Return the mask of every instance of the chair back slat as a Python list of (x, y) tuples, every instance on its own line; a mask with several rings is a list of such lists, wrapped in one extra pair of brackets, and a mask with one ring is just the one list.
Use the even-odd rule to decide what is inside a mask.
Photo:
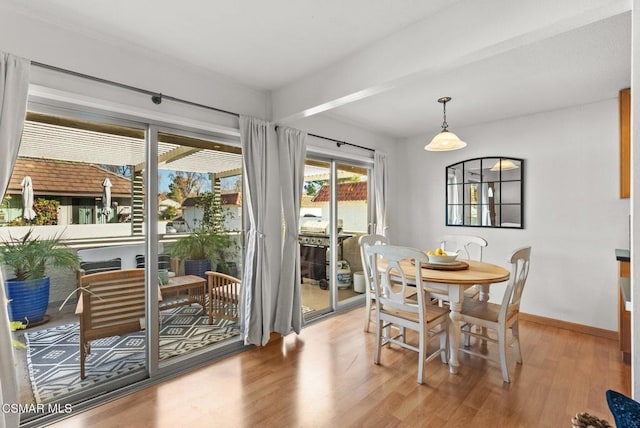
[[(389, 245), (373, 245), (365, 248), (366, 253), (372, 263), (372, 282), (376, 300), (380, 303), (382, 308), (386, 307), (419, 314), (422, 323), (424, 316), (424, 293), (416, 291), (416, 284), (408, 281), (407, 277), (400, 265), (400, 261), (407, 260), (413, 263), (415, 270), (415, 278), (421, 278), (421, 264), (429, 261), (426, 254), (419, 250), (411, 248)], [(383, 272), (378, 269), (378, 261), (385, 261), (388, 265)], [(417, 296), (417, 301), (408, 297), (413, 295)]]
[(368, 235), (362, 235), (358, 240), (360, 248), (361, 259), (364, 276), (366, 285), (369, 291), (373, 291), (372, 285), (372, 281), (371, 260), (367, 256), (366, 252), (366, 248), (376, 244), (383, 245), (389, 245), (389, 239), (383, 235), (373, 234)]
[(531, 247), (522, 247), (513, 252), (509, 260), (511, 267), (509, 282), (505, 291), (499, 316), (503, 321), (509, 313), (518, 312), (524, 288), (528, 277), (530, 262)]
[(214, 314), (220, 318), (232, 320), (237, 320), (238, 316), (238, 307), (241, 290), (241, 283), (240, 279), (218, 272), (206, 271), (209, 305), (209, 312), (210, 324)]
[(79, 279), (83, 310), (81, 317), (83, 330), (96, 330), (115, 327), (119, 325), (139, 325), (140, 321), (145, 315), (145, 292), (144, 269), (130, 269), (125, 270), (99, 273), (81, 276)]
[(469, 260), (473, 260), (482, 261), (483, 257), (483, 248), (487, 247), (488, 243), (484, 238), (472, 235), (446, 235), (439, 238), (440, 247), (447, 251), (458, 252), (461, 258)]

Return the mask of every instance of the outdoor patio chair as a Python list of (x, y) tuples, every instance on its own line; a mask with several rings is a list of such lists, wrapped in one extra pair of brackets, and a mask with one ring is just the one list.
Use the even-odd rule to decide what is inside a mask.
[(234, 321), (238, 319), (238, 306), (241, 288), (241, 280), (232, 276), (218, 272), (206, 271), (207, 281), (207, 294), (208, 304), (209, 324), (212, 324), (214, 315), (219, 318), (226, 319)]
[(75, 313), (79, 316), (80, 332), (80, 378), (85, 379), (85, 365), (86, 355), (90, 353), (90, 345), (92, 340), (114, 336), (118, 336), (142, 330), (145, 325), (145, 269), (126, 269), (79, 276), (79, 298)]

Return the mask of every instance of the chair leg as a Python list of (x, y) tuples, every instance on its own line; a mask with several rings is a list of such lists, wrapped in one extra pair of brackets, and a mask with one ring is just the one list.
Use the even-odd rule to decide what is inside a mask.
[(512, 325), (512, 333), (514, 341), (516, 352), (516, 361), (518, 364), (522, 364), (522, 358), (520, 345), (519, 340), (519, 328), (518, 321), (516, 318), (516, 320)]
[(378, 365), (379, 363), (380, 365), (380, 359), (382, 340), (382, 331), (383, 325), (382, 327), (383, 321), (378, 318), (377, 317), (376, 324), (376, 345), (374, 355), (374, 364)]
[(370, 293), (367, 290), (366, 296), (365, 313), (365, 317), (364, 332), (369, 332), (369, 328), (371, 319), (371, 313), (372, 305)]
[(467, 333), (470, 332), (472, 328), (472, 324), (466, 324), (461, 330), (464, 336), (464, 347), (468, 347), (467, 348), (471, 346), (471, 335)]
[(506, 338), (506, 329), (501, 328), (497, 330), (499, 350), (500, 362), (502, 371), (503, 379), (504, 383), (510, 383), (509, 375), (508, 371), (506, 353), (507, 349)]
[(80, 376), (81, 380), (84, 380), (86, 376), (85, 375), (85, 370), (86, 350), (86, 344), (81, 341), (80, 346)]
[(445, 331), (440, 334), (440, 347), (441, 359), (443, 364), (447, 364), (449, 357), (448, 352), (449, 354), (449, 338), (448, 323), (446, 319), (442, 325), (441, 323), (441, 329)]
[[(485, 327), (480, 327), (480, 333), (483, 337), (487, 337), (488, 331), (489, 330)], [(484, 339), (482, 339), (481, 342), (481, 347), (486, 348), (487, 346), (487, 341)]]
[(208, 324), (212, 326), (213, 318), (213, 296), (211, 292), (211, 286), (208, 293), (208, 300), (207, 304), (208, 312)]
[(426, 354), (426, 350), (428, 339), (428, 331), (425, 324), (424, 326), (423, 324), (421, 334), (419, 340), (418, 370), (417, 379), (417, 384), (423, 384), (424, 378), (424, 373)]

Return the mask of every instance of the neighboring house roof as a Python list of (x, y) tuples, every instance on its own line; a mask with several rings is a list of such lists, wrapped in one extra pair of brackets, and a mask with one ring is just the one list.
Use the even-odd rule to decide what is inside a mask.
[(165, 199), (159, 202), (159, 204), (160, 207), (167, 207), (180, 208), (181, 206), (182, 205), (178, 202), (172, 199)]
[[(240, 192), (230, 192), (221, 194), (221, 205), (235, 205), (240, 206), (242, 202), (242, 196)], [(200, 195), (195, 197), (189, 197), (182, 201), (182, 208), (189, 207), (194, 207), (198, 205), (202, 197)]]
[(111, 190), (112, 197), (131, 197), (132, 191), (131, 180), (93, 164), (65, 161), (21, 157), (17, 159), (7, 190), (7, 194), (18, 194), (22, 192), (21, 183), (26, 174), (31, 177), (34, 195), (39, 196), (102, 196), (104, 179), (108, 177), (112, 185)]
[[(367, 181), (361, 181), (359, 182), (347, 182), (338, 184), (338, 201), (367, 201)], [(330, 185), (323, 185), (316, 195), (311, 201), (314, 202), (328, 202), (330, 199)]]
[(221, 196), (222, 201), (222, 205), (236, 205), (240, 206), (242, 203), (242, 194), (239, 192), (232, 192), (228, 193), (222, 193)]

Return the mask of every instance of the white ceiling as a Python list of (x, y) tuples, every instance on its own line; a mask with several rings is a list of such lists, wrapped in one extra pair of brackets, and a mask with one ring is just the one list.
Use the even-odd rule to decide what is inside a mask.
[(2, 0), (8, 6), (34, 17), (103, 41), (159, 53), (232, 78), (245, 85), (272, 92), (274, 120), (289, 121), (320, 113), (398, 138), (434, 134), (442, 121), (442, 108), (435, 100), (443, 95), (454, 99), (447, 107), (450, 129), (617, 97), (618, 89), (630, 86), (631, 22), (627, 3), (614, 0), (521, 1), (501, 0), (462, 1), (444, 0), (291, 0), (249, 1), (184, 0), (180, 2), (161, 0), (90, 2), (83, 0)]

